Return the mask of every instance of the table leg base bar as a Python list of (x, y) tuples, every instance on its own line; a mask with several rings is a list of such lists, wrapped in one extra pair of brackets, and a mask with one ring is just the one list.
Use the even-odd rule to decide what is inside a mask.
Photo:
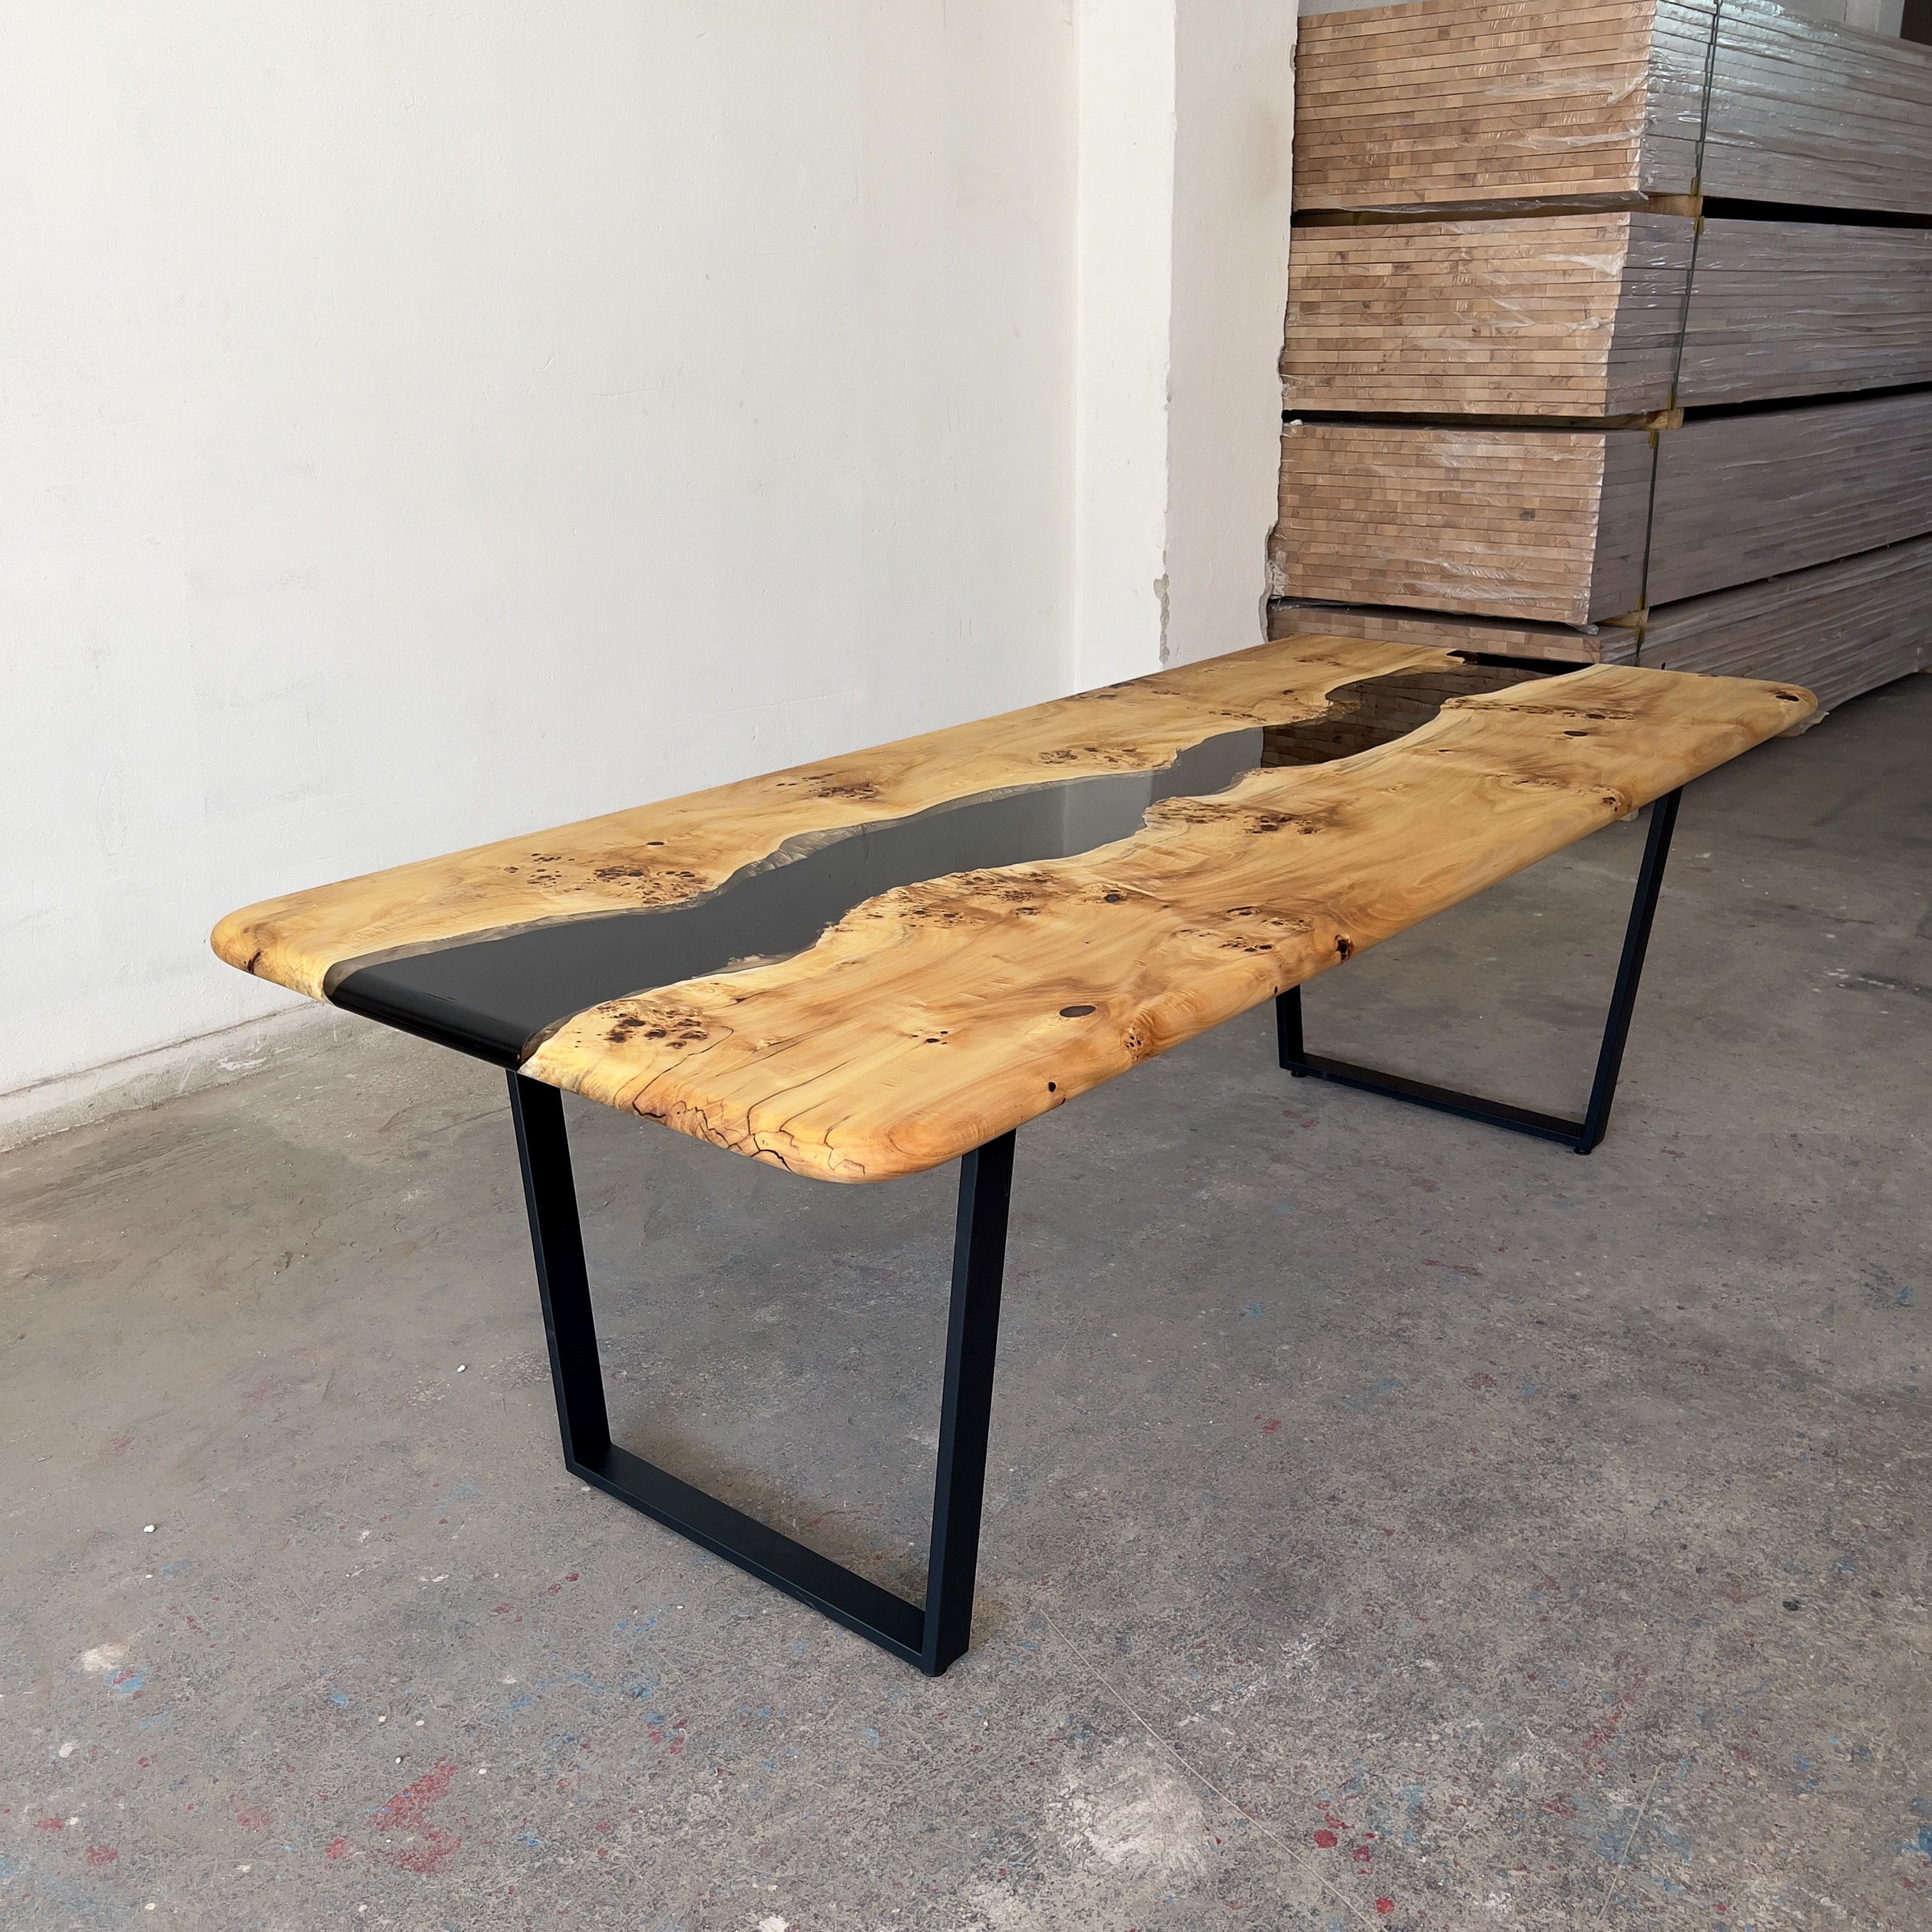
[(1015, 1135), (1010, 1131), (962, 1160), (926, 1603), (922, 1609), (611, 1442), (561, 1094), (512, 1071), (508, 1078), (566, 1466), (571, 1473), (935, 1677), (969, 1647)]
[(925, 1618), (920, 1608), (620, 1447), (612, 1444), (592, 1464), (566, 1459), (570, 1473), (910, 1663), (923, 1664)]
[(1394, 1097), (1569, 1146), (1578, 1154), (1588, 1155), (1606, 1133), (1682, 795), (1681, 790), (1662, 796), (1651, 806), (1648, 829), (1588, 1108), (1582, 1120), (1574, 1120), (1305, 1052), (1300, 986), (1278, 993), (1276, 1003), (1278, 1055), (1280, 1066), (1297, 1077), (1314, 1077)]
[(1281, 1063), (1295, 1077), (1312, 1077), (1388, 1096), (1571, 1146), (1580, 1153), (1590, 1150), (1585, 1143), (1586, 1124), (1385, 1072), (1318, 1056), (1305, 1055), (1300, 1060)]

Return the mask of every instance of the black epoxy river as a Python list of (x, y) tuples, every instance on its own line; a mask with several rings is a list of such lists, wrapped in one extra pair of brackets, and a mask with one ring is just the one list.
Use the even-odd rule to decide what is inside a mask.
[(1156, 800), (1219, 792), (1261, 762), (1262, 729), (1256, 726), (1215, 736), (1189, 748), (1159, 771), (1082, 776), (1006, 794), (964, 799), (907, 817), (849, 830), (786, 862), (746, 868), (705, 898), (670, 906), (590, 915), (352, 969), (329, 992), (334, 1004), (505, 1066), (518, 1066), (547, 1031), (574, 1013), (614, 999), (723, 970), (736, 960), (795, 955), (856, 906), (890, 889), (958, 872), (1039, 862), (1089, 850), (1132, 834)]

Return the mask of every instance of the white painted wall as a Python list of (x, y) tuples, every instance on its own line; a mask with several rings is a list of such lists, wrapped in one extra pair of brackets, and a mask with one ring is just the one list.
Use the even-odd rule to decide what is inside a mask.
[(1080, 0), (1077, 128), (1078, 192), (1076, 266), (1077, 344), (1072, 620), (1076, 686), (1084, 688), (1114, 681), (1158, 667), (1166, 627), (1168, 454), (1174, 190), (1175, 0)]
[[(1189, 536), (1187, 570), (1232, 568), (1222, 598), (1246, 622), (1190, 619), (1183, 655), (1254, 641), (1272, 487), (1252, 488), (1274, 432), (1289, 106), (1286, 61), (1244, 16), (1292, 34), (1292, 0), (1164, 0), (1151, 76), (1132, 34), (1143, 0), (14, 0), (0, 84), (0, 620), (9, 722), (0, 913), (0, 1126), (115, 1078), (88, 1070), (258, 1017), (283, 996), (214, 962), (204, 937), (217, 915), (254, 898), (1022, 704), (1161, 662), (1154, 569), (1095, 550), (1108, 520), (1159, 559), (1186, 488), (1173, 470), (1192, 411), (1230, 536), (1217, 556)], [(1175, 300), (1172, 265), (1206, 252), (1262, 309), (1218, 338), (1214, 304)], [(1174, 135), (1177, 88), (1214, 111), (1216, 74), (1274, 97), (1196, 148)], [(1245, 463), (1220, 441), (1244, 384), (1264, 398)], [(1091, 323), (1104, 311), (1121, 334), (1118, 386)], [(1140, 147), (1149, 165), (1114, 181), (1100, 160)], [(1210, 212), (1221, 193), (1248, 196), (1238, 220)], [(1114, 286), (1094, 272), (1106, 233)]]
[(1168, 619), (1164, 662), (1187, 662), (1243, 648), (1266, 634), (1266, 578), (1253, 570), (1277, 520), (1282, 391), (1280, 372), (1287, 304), (1296, 10), (1292, 0), (1218, 0), (1180, 9), (1168, 519)]
[(1077, 682), (1085, 686), (1244, 647), (1264, 634), (1264, 579), (1254, 571), (1276, 518), (1281, 394), (1277, 368), (1285, 322), (1289, 238), (1294, 0), (1081, 0), (1075, 644)]

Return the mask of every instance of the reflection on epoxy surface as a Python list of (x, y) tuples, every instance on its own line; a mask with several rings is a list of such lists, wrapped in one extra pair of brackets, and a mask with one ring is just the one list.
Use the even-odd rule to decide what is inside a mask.
[(1132, 834), (1154, 801), (1220, 791), (1261, 762), (1263, 729), (1251, 726), (1202, 740), (1160, 770), (1088, 776), (950, 803), (906, 818), (851, 829), (748, 866), (707, 896), (670, 906), (583, 917), (350, 969), (329, 991), (334, 1004), (504, 1066), (519, 1065), (546, 1031), (572, 1015), (612, 999), (728, 969), (734, 962), (799, 953), (853, 908), (892, 888), (956, 872), (1041, 862), (1087, 851)]

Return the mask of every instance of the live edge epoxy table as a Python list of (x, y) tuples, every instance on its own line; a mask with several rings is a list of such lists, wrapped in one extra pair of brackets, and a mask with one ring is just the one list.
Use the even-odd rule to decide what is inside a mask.
[[(1408, 736), (1329, 764), (1261, 768), (1263, 728), (1320, 718), (1340, 686), (1456, 664), (1442, 651), (1370, 640), (1300, 638), (779, 773), (266, 902), (223, 920), (212, 938), (219, 956), (240, 968), (507, 1068), (567, 1465), (573, 1472), (935, 1675), (968, 1646), (1015, 1130), (1260, 1001), (1275, 999), (1282, 1066), (1483, 1118), (1588, 1151), (1604, 1132), (1681, 787), (1803, 718), (1815, 701), (1796, 687), (1604, 665), (1447, 704)], [(909, 1604), (610, 1442), (560, 1089), (628, 1110), (726, 1149), (821, 1180), (883, 1181), (958, 1160), (961, 1173), (927, 1599)], [(1574, 1122), (1318, 1058), (1302, 1046), (1299, 986), (1315, 975), (1654, 800), (1657, 800), (1588, 1111)]]

